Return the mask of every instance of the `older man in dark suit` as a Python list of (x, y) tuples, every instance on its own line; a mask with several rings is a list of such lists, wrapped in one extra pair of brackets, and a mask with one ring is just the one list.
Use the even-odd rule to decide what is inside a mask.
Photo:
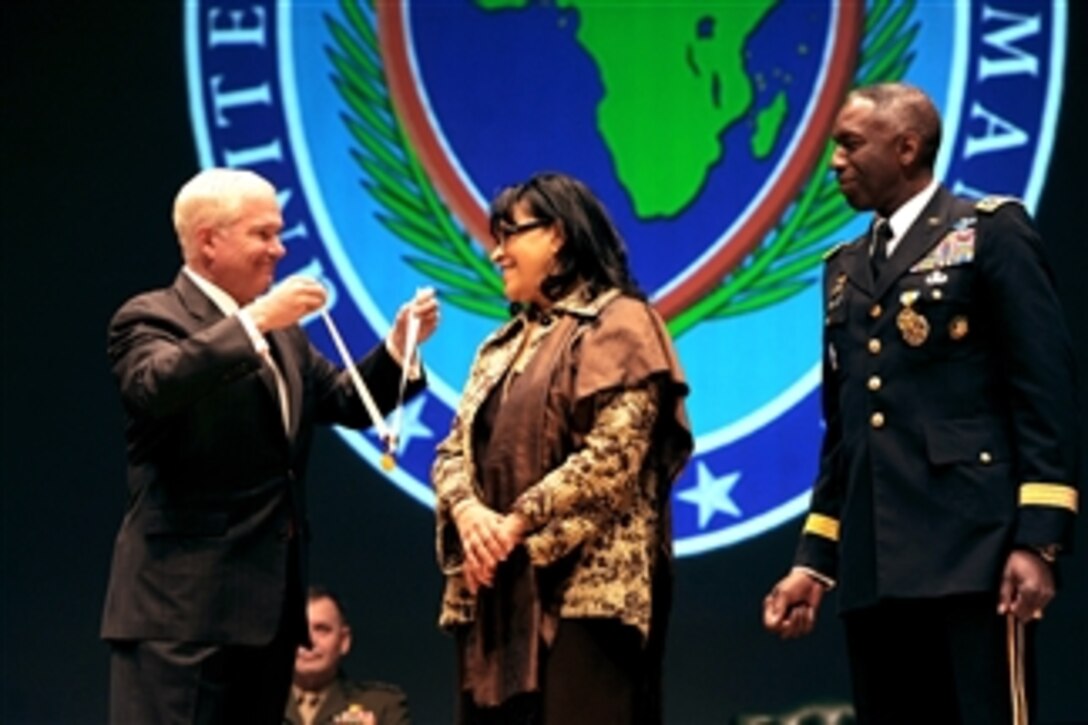
[[(128, 505), (115, 544), (101, 631), (111, 646), (110, 722), (118, 723), (277, 723), (281, 717), (297, 645), (306, 639), (305, 602), (306, 516), (303, 478), (315, 423), (364, 427), (372, 423), (347, 374), (316, 351), (299, 326), (300, 319), (324, 306), (327, 293), (317, 281), (292, 277), (268, 292), (285, 249), (279, 237), (283, 224), (273, 185), (250, 171), (211, 169), (199, 173), (181, 189), (175, 201), (174, 220), (185, 264), (172, 286), (137, 296), (124, 304), (109, 324), (108, 351), (127, 417)], [(400, 310), (389, 338), (357, 365), (384, 414), (396, 405), (409, 316), (420, 320), (419, 340), (427, 339), (438, 322), (434, 297), (425, 295)], [(423, 388), (417, 369), (408, 394)]]
[(1039, 237), (1019, 202), (1005, 198), (958, 199), (933, 178), (941, 121), (931, 100), (913, 86), (888, 84), (854, 90), (836, 119), (832, 165), (845, 198), (855, 209), (877, 212), (870, 233), (828, 255), (825, 279), (823, 394), (826, 429), (817, 481), (792, 571), (774, 587), (765, 602), (765, 624), (787, 638), (810, 632), (824, 589), (837, 583), (860, 723), (1022, 723), (1032, 708), (1030, 647), (1034, 626), (1055, 593), (1053, 560), (1070, 549), (1076, 508), (1078, 420), (1071, 346)]

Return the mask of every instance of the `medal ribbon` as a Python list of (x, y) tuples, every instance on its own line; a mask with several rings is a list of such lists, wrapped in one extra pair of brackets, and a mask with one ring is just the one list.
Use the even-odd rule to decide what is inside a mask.
[(327, 309), (321, 309), (321, 315), (336, 348), (351, 379), (356, 391), (363, 403), (375, 429), (381, 439), (388, 444), (391, 434), (366, 384), (359, 373), (354, 363), (353, 359)]

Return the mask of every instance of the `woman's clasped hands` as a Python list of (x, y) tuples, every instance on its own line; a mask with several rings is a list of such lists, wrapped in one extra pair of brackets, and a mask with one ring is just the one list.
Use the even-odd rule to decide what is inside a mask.
[(499, 513), (478, 501), (468, 501), (458, 507), (453, 516), (461, 541), (464, 557), (463, 574), (470, 592), (475, 594), (481, 586), (488, 587), (493, 586), (495, 573), (499, 564), (506, 560), (515, 547), (522, 542), (527, 525), (524, 518), (517, 513), (505, 515)]

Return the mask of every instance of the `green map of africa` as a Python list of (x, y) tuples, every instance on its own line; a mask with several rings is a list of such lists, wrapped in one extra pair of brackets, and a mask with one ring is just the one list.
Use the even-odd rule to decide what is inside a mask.
[[(755, 93), (743, 61), (748, 38), (778, 0), (748, 0), (709, 4), (708, 8), (690, 0), (617, 2), (613, 0), (557, 0), (556, 7), (577, 9), (580, 19), (577, 40), (597, 65), (605, 92), (598, 106), (598, 127), (615, 163), (617, 176), (632, 198), (634, 209), (641, 219), (675, 216), (698, 195), (713, 165), (724, 159), (723, 133), (751, 110)], [(767, 107), (757, 114), (750, 152), (758, 159), (770, 153), (787, 112), (785, 93), (779, 93)], [(486, 10), (522, 9), (530, 0), (477, 0), (478, 6)]]

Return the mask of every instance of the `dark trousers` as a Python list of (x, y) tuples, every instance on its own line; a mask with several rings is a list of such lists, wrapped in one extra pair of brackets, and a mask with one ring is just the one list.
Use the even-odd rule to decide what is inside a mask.
[(541, 692), (515, 696), (497, 708), (480, 708), (474, 704), (470, 694), (459, 693), (457, 722), (461, 725), (613, 725), (652, 724), (661, 722), (661, 652), (659, 648), (643, 648), (639, 631), (615, 620), (561, 619), (552, 647), (542, 656)]
[(1025, 723), (1034, 709), (1033, 626), (1009, 625), (1008, 618), (998, 615), (995, 594), (972, 594), (920, 600), (885, 600), (872, 607), (843, 614), (857, 716), (860, 725), (932, 724), (997, 725), (1014, 723), (1014, 710), (1023, 713)]
[(295, 658), (301, 635), (296, 614), (302, 603), (302, 594), (298, 584), (297, 550), (289, 558), (289, 583), (278, 630), (269, 644), (261, 646), (147, 640), (131, 641), (111, 641), (109, 722), (113, 725), (233, 725), (240, 723), (279, 725), (282, 721), (293, 672)]

